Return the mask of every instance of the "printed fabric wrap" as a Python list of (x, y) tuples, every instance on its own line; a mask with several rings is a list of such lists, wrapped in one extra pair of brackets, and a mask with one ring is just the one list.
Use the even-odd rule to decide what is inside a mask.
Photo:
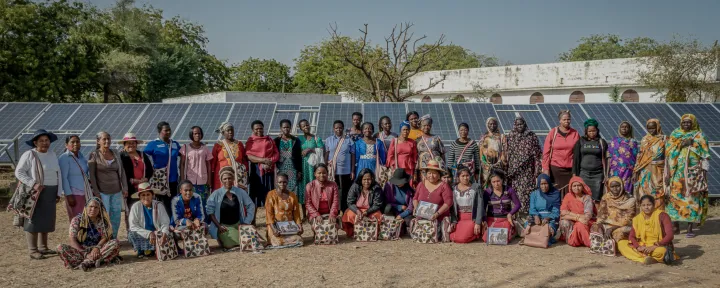
[(241, 251), (256, 251), (263, 250), (265, 245), (265, 240), (261, 238), (259, 234), (253, 225), (239, 225), (238, 227), (240, 247)]
[(361, 242), (374, 242), (378, 240), (379, 226), (380, 223), (375, 218), (369, 217), (365, 217), (359, 223), (354, 225), (354, 240)]
[(204, 234), (206, 230), (204, 225), (197, 229), (193, 230), (185, 229), (179, 230), (175, 230), (175, 235), (179, 236), (178, 238), (182, 241), (184, 250), (184, 258), (191, 258), (205, 256), (210, 255), (210, 250), (208, 241)]
[[(10, 200), (7, 210), (15, 213), (13, 221), (13, 225), (17, 227), (23, 227), (25, 221), (30, 221), (33, 215), (36, 204), (40, 194), (40, 191), (36, 191), (33, 186), (28, 186), (18, 179), (17, 187), (13, 195)], [(30, 150), (34, 159), (36, 168), (34, 174), (37, 184), (43, 185), (44, 174), (41, 163), (38, 156), (34, 150)]]

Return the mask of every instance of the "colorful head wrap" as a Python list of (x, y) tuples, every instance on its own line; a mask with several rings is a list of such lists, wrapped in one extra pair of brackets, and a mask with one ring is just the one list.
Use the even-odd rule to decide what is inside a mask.
[(232, 128), (234, 128), (233, 124), (232, 124), (229, 122), (224, 122), (220, 124), (219, 128), (215, 130), (217, 134), (218, 133), (223, 133), (231, 129)]
[(113, 228), (110, 222), (110, 218), (108, 213), (104, 206), (103, 202), (97, 197), (92, 197), (87, 201), (82, 213), (80, 216), (80, 220), (76, 237), (79, 243), (83, 243), (87, 237), (87, 232), (90, 226), (92, 221), (89, 215), (89, 205), (94, 202), (98, 203), (100, 210), (99, 215), (100, 221), (97, 223), (93, 223), (98, 228), (102, 231), (104, 238), (108, 239), (112, 238)]
[(408, 127), (408, 129), (412, 129), (410, 124), (409, 121), (406, 120), (406, 121), (401, 122), (400, 125), (400, 129), (402, 129), (404, 127)]
[(652, 119), (647, 120), (646, 124), (646, 128), (649, 123), (655, 123), (657, 128), (657, 135), (663, 135), (662, 128), (661, 130), (661, 125), (659, 120), (655, 118), (650, 118)]
[(690, 129), (690, 131), (701, 131), (700, 127), (695, 115), (691, 114), (684, 114), (681, 118), (681, 124), (684, 119), (689, 119), (692, 121), (692, 125)]
[(599, 128), (599, 124), (598, 121), (593, 118), (588, 118), (588, 119), (584, 121), (584, 128), (586, 128), (586, 129), (591, 126), (593, 126), (597, 128)]

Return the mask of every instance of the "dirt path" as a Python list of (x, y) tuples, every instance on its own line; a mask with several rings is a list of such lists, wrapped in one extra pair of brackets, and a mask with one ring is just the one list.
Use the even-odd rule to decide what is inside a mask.
[[(124, 263), (87, 272), (66, 269), (57, 257), (41, 261), (29, 260), (22, 230), (10, 226), (12, 214), (3, 212), (0, 216), (0, 263), (0, 281), (3, 287), (37, 286), (54, 287), (140, 287), (156, 287), (176, 284), (183, 280), (182, 285), (274, 287), (341, 287), (362, 285), (368, 287), (638, 287), (720, 287), (720, 244), (720, 218), (711, 218), (695, 239), (675, 238), (676, 251), (683, 258), (675, 265), (670, 267), (660, 264), (645, 266), (630, 262), (622, 257), (606, 257), (590, 254), (586, 248), (574, 248), (560, 244), (546, 250), (516, 245), (517, 241), (510, 246), (487, 246), (482, 243), (461, 244), (417, 244), (408, 239), (393, 242), (359, 243), (342, 238), (342, 244), (334, 246), (313, 246), (309, 232), (305, 233), (306, 247), (267, 251), (263, 254), (235, 252), (224, 253), (214, 248), (212, 256), (192, 259), (178, 259), (161, 263), (155, 260), (139, 260), (134, 257), (131, 246), (126, 242), (124, 226), (120, 232), (121, 254), (125, 259)], [(64, 207), (59, 207), (56, 233), (50, 234), (50, 244), (54, 246), (67, 240), (67, 218)], [(215, 248), (216, 242), (211, 240), (211, 246)], [(265, 223), (261, 217), (257, 223)]]

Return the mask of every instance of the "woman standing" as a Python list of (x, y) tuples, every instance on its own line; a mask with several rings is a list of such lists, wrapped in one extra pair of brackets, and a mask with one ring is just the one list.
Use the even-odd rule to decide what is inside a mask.
[(197, 126), (193, 126), (190, 130), (188, 137), (191, 142), (188, 144), (184, 144), (180, 150), (180, 180), (188, 180), (192, 183), (194, 191), (199, 195), (202, 201), (203, 210), (206, 205), (206, 201), (209, 194), (208, 189), (206, 186), (212, 177), (211, 165), (213, 157), (211, 153), (207, 148), (204, 143), (201, 142), (204, 137), (204, 133), (201, 127)]
[[(18, 161), (15, 171), (15, 177), (26, 186), (33, 187), (33, 191), (38, 191), (38, 196), (30, 219), (24, 219), (24, 229), (31, 259), (46, 259), (45, 255), (56, 254), (58, 253), (48, 248), (48, 233), (55, 231), (56, 205), (63, 193), (59, 188), (63, 186), (57, 157), (53, 151), (49, 150), (51, 143), (57, 140), (57, 136), (40, 128), (34, 134), (31, 140), (24, 142), (29, 146), (33, 148), (22, 155)], [(9, 207), (23, 207), (24, 203), (19, 203), (14, 196)], [(40, 243), (38, 248), (38, 239)]]
[(406, 116), (406, 120), (409, 124), (410, 125), (410, 129), (409, 134), (407, 138), (411, 139), (416, 141), (419, 137), (421, 137), (423, 133), (421, 129), (420, 123), (420, 119), (419, 114), (415, 111), (409, 111)]
[(60, 169), (68, 216), (69, 221), (79, 214), (83, 212), (87, 200), (94, 195), (88, 179), (89, 175), (88, 168), (88, 162), (80, 150), (81, 145), (79, 136), (75, 135), (71, 135), (65, 139), (66, 148), (66, 152), (60, 155), (58, 159)]
[(585, 135), (578, 140), (575, 145), (573, 155), (573, 175), (578, 176), (590, 187), (592, 198), (595, 202), (599, 202), (602, 198), (604, 191), (605, 176), (607, 172), (606, 158), (605, 157), (608, 147), (604, 139), (600, 138), (599, 124), (595, 119), (589, 118), (584, 122), (585, 130)]
[(568, 245), (575, 247), (585, 246), (591, 247), (590, 236), (590, 226), (595, 222), (592, 220), (595, 210), (590, 189), (579, 176), (574, 176), (569, 180), (570, 192), (565, 195), (560, 210), (560, 216), (559, 233), (556, 237), (563, 237)]
[(373, 172), (366, 168), (361, 170), (349, 192), (346, 200), (349, 208), (344, 213), (342, 217), (342, 229), (345, 231), (348, 238), (354, 237), (354, 225), (360, 223), (364, 218), (369, 217), (374, 218), (379, 224), (382, 220), (382, 210), (384, 205), (382, 189), (375, 180)]
[(250, 187), (250, 197), (255, 202), (257, 207), (262, 207), (268, 192), (274, 189), (275, 176), (274, 178), (275, 163), (279, 160), (279, 153), (277, 147), (272, 139), (268, 136), (264, 135), (264, 123), (256, 119), (251, 125), (253, 133), (246, 142), (246, 151), (250, 166), (250, 175), (249, 179)]
[(344, 123), (340, 120), (335, 120), (333, 124), (333, 130), (334, 134), (326, 139), (325, 144), (326, 144), (325, 157), (329, 169), (328, 174), (329, 179), (333, 179), (339, 189), (340, 203), (340, 207), (343, 212), (347, 209), (347, 194), (352, 184), (354, 177), (356, 164), (354, 154), (355, 152), (354, 143), (350, 137), (344, 134)]
[(457, 167), (462, 166), (467, 169), (471, 176), (471, 182), (474, 183), (478, 180), (478, 176), (480, 169), (479, 148), (476, 142), (468, 138), (469, 132), (469, 125), (466, 123), (462, 123), (458, 125), (459, 138), (452, 143), (447, 156), (447, 166), (452, 170), (452, 175), (457, 176)]
[[(137, 150), (137, 146), (143, 142), (137, 139), (134, 133), (126, 133), (121, 141), (116, 141), (121, 145), (123, 145), (123, 149), (120, 154), (120, 157), (125, 175), (127, 180), (126, 186), (128, 190), (128, 194), (132, 195), (136, 193), (139, 184), (147, 182), (153, 176), (153, 167), (150, 158), (145, 154)], [(127, 210), (135, 204), (138, 200), (132, 197), (126, 197), (126, 208)], [(126, 209), (125, 216), (126, 231), (129, 231), (129, 214)], [(114, 227), (117, 231), (120, 227)]]
[[(443, 170), (445, 169), (445, 149), (441, 139), (439, 136), (431, 134), (433, 119), (429, 116), (426, 115), (421, 122), (421, 129), (423, 133), (417, 140), (418, 161), (416, 169), (424, 171), (424, 167), (426, 167), (430, 161), (436, 161)], [(423, 172), (415, 174), (417, 175), (424, 174)]]
[(564, 195), (567, 190), (568, 184), (572, 175), (574, 147), (579, 138), (578, 132), (570, 126), (571, 120), (571, 115), (569, 110), (564, 110), (558, 113), (560, 124), (556, 127), (551, 129), (545, 140), (543, 148), (543, 160), (542, 158), (543, 173), (551, 176), (552, 180)]
[(483, 192), (478, 183), (473, 184), (471, 181), (471, 174), (469, 169), (461, 165), (457, 170), (457, 176), (460, 182), (453, 188), (453, 208), (451, 212), (450, 240), (456, 243), (469, 243), (479, 238), (482, 234), (482, 220), (485, 215), (485, 205), (483, 201)]
[(255, 217), (256, 207), (246, 191), (241, 188), (234, 186), (236, 178), (234, 174), (234, 170), (230, 167), (225, 167), (218, 172), (223, 185), (220, 189), (216, 190), (210, 195), (206, 209), (210, 220), (209, 229), (209, 234), (218, 241), (219, 245), (227, 251), (232, 248), (240, 245), (239, 234), (239, 225), (250, 225)]
[(235, 186), (243, 189), (247, 189), (248, 182), (247, 165), (245, 157), (245, 149), (242, 143), (234, 138), (234, 126), (228, 122), (223, 122), (215, 132), (221, 133), (223, 139), (219, 140), (214, 146), (212, 152), (212, 183), (212, 191), (222, 188), (222, 184), (218, 172), (225, 167), (232, 167), (235, 178)]
[(392, 128), (392, 123), (390, 117), (386, 116), (382, 116), (379, 121), (379, 132), (374, 136), (383, 142), (385, 150), (386, 151), (388, 150), (392, 140), (398, 137), (398, 133), (391, 132)]
[[(504, 228), (508, 230), (508, 237), (507, 242), (510, 243), (517, 233), (514, 217), (520, 209), (521, 204), (514, 189), (505, 184), (505, 177), (501, 171), (493, 171), (490, 177), (490, 187), (485, 190), (484, 195), (484, 202), (487, 207), (487, 213), (485, 222), (487, 227), (500, 228)], [(483, 233), (483, 241), (487, 242), (488, 233)]]
[[(122, 212), (123, 202), (128, 195), (127, 178), (121, 163), (119, 154), (111, 148), (111, 136), (106, 132), (102, 131), (97, 134), (97, 143), (96, 150), (91, 153), (89, 161), (90, 180), (97, 197), (99, 195), (108, 211), (112, 227), (119, 227)], [(117, 239), (118, 229), (113, 229), (112, 239)]]
[(279, 155), (279, 160), (277, 164), (278, 173), (286, 174), (288, 183), (286, 188), (293, 192), (297, 191), (298, 187), (298, 182), (302, 177), (302, 153), (300, 141), (298, 138), (292, 135), (292, 128), (290, 120), (284, 119), (280, 121), (280, 127), (281, 135), (274, 139), (275, 147), (278, 147)]
[(669, 188), (669, 195), (666, 211), (674, 223), (675, 229), (679, 233), (679, 222), (688, 222), (688, 227), (686, 238), (694, 238), (693, 224), (698, 223), (702, 224), (707, 216), (708, 202), (708, 192), (707, 175), (710, 157), (707, 138), (700, 128), (695, 116), (691, 114), (686, 114), (681, 117), (680, 127), (675, 129), (669, 137), (665, 147), (666, 153), (666, 184)]
[(118, 241), (112, 238), (113, 227), (111, 226), (109, 216), (100, 199), (96, 197), (88, 198), (87, 204), (82, 212), (71, 219), (69, 231), (69, 244), (62, 244), (57, 246), (58, 253), (66, 268), (74, 269), (78, 267), (87, 272), (90, 268), (98, 268), (103, 264), (120, 262)]
[(507, 176), (508, 184), (515, 189), (521, 202), (521, 206), (520, 213), (525, 214), (529, 213), (530, 198), (530, 194), (537, 189), (536, 183), (538, 175), (542, 174), (542, 150), (540, 146), (538, 138), (534, 132), (529, 130), (526, 122), (523, 117), (519, 116), (515, 119), (513, 130), (508, 134), (506, 151), (513, 151), (506, 154), (508, 170)]
[[(299, 127), (303, 134), (299, 139), (302, 151), (302, 178), (297, 188), (297, 195), (302, 207), (305, 203), (306, 198), (305, 195), (305, 191), (306, 185), (314, 180), (314, 169), (318, 163), (314, 166), (310, 165), (308, 161), (310, 157), (318, 157), (318, 155), (313, 155), (316, 153), (316, 149), (324, 149), (323, 141), (315, 135), (311, 133), (311, 127), (309, 121), (303, 118), (299, 123)], [(319, 156), (320, 158), (324, 157), (324, 152), (323, 150)]]
[(178, 161), (179, 152), (181, 148), (179, 143), (171, 139), (172, 134), (170, 124), (163, 121), (158, 123), (157, 130), (159, 135), (158, 139), (152, 141), (147, 144), (144, 150), (144, 153), (149, 155), (152, 159), (154, 169), (168, 169), (167, 181), (168, 181), (170, 195), (161, 195), (157, 196), (158, 200), (162, 201), (168, 215), (172, 212), (170, 211), (171, 203), (171, 199), (178, 194), (178, 182), (179, 178)]
[(628, 121), (622, 121), (618, 129), (619, 136), (614, 136), (610, 144), (609, 144), (606, 157), (609, 158), (608, 177), (616, 176), (620, 177), (625, 184), (624, 190), (631, 195), (633, 195), (633, 182), (631, 180), (639, 149), (639, 145), (638, 141), (634, 139), (633, 128)]
[(538, 189), (533, 192), (530, 196), (529, 214), (530, 218), (527, 220), (526, 227), (532, 225), (549, 225), (550, 229), (549, 234), (548, 245), (554, 244), (557, 240), (559, 233), (558, 228), (558, 224), (560, 216), (561, 200), (561, 194), (554, 186), (549, 176), (545, 174), (539, 174), (537, 183)]
[(665, 193), (663, 177), (664, 177), (665, 159), (665, 146), (666, 138), (661, 129), (660, 121), (656, 119), (648, 119), (646, 126), (648, 133), (641, 141), (640, 147), (633, 175), (634, 188), (633, 193), (635, 199), (639, 201), (640, 198), (645, 195), (652, 195), (655, 199), (655, 209), (665, 210)]
[(415, 178), (415, 170), (418, 158), (417, 153), (416, 142), (408, 137), (410, 130), (410, 124), (406, 121), (400, 125), (400, 135), (390, 143), (388, 152), (386, 156), (387, 158), (386, 165), (391, 169), (397, 168), (402, 169), (411, 177), (410, 186), (415, 187), (416, 183)]
[(480, 174), (480, 182), (483, 188), (486, 189), (490, 187), (490, 182), (491, 172), (496, 170), (505, 171), (505, 150), (504, 152), (506, 138), (500, 131), (498, 119), (491, 117), (486, 120), (487, 133), (483, 134), (480, 140), (479, 147), (481, 169)]
[(374, 176), (377, 165), (385, 165), (386, 155), (386, 151), (382, 141), (377, 141), (374, 136), (374, 129), (373, 124), (369, 122), (362, 123), (362, 129), (363, 137), (354, 143), (355, 152), (354, 154), (357, 174), (355, 178), (357, 184), (357, 179), (362, 169), (369, 169)]

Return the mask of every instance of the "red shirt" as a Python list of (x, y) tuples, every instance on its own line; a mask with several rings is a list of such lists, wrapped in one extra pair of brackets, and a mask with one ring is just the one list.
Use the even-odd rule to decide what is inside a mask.
[[(136, 179), (140, 179), (144, 177), (145, 165), (145, 164), (141, 155), (140, 155), (139, 159), (136, 159), (131, 156), (131, 161), (133, 165), (133, 176), (132, 178)], [(137, 183), (133, 186), (137, 189), (139, 183)]]
[[(563, 168), (572, 168), (573, 162), (573, 153), (574, 147), (579, 138), (577, 130), (570, 128), (565, 137), (557, 131), (557, 127), (550, 129), (550, 131), (545, 139), (542, 162), (542, 169), (550, 171), (550, 166), (553, 166)], [(550, 151), (551, 146), (552, 148), (552, 158), (551, 160)], [(554, 143), (552, 142), (554, 137)]]
[[(443, 182), (431, 193), (425, 186), (424, 181), (419, 183), (416, 189), (413, 199), (419, 202), (423, 201), (439, 205), (438, 206), (438, 210), (445, 204), (452, 209), (453, 205), (453, 193), (451, 188), (447, 183)], [(440, 221), (450, 214), (450, 209), (448, 209), (443, 213), (436, 219)]]

